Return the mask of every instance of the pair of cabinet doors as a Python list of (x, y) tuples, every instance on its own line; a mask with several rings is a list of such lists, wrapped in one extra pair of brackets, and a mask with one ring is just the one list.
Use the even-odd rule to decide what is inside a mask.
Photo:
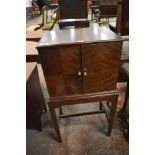
[(116, 89), (116, 86), (119, 68), (121, 51), (122, 46), (122, 42), (109, 42), (105, 43), (98, 43), (78, 45), (66, 45), (58, 46), (42, 47), (39, 49), (39, 53), (47, 86), (49, 93), (50, 97), (54, 97), (71, 95), (82, 94), (86, 94), (114, 90)]

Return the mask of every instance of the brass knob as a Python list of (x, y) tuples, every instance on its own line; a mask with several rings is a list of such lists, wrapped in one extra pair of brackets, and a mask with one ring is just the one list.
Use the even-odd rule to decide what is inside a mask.
[(78, 71), (77, 74), (79, 76), (83, 75), (82, 74), (81, 71)]
[(87, 71), (84, 71), (83, 75), (86, 76), (87, 76)]
[(84, 70), (83, 75), (85, 76), (89, 75), (87, 73), (87, 69), (85, 67), (84, 69), (83, 72)]

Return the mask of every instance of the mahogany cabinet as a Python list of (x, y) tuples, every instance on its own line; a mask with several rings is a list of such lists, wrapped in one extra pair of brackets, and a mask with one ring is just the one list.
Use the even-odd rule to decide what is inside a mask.
[(121, 47), (121, 42), (112, 42), (108, 43), (96, 43), (80, 45), (68, 45), (49, 47), (43, 47), (40, 53), (42, 65), (50, 97), (54, 97), (72, 95), (90, 93), (100, 92), (104, 91), (115, 90), (116, 88), (116, 84), (118, 73), (119, 66), (120, 60), (119, 62)]
[(109, 122), (108, 135), (110, 135), (118, 98), (118, 92), (116, 91), (116, 87), (119, 69), (120, 65), (120, 61), (122, 46), (122, 39), (118, 36), (105, 27), (100, 27), (96, 24), (91, 24), (89, 28), (69, 29), (57, 29), (50, 32), (46, 32), (40, 41), (37, 47), (41, 61), (42, 66), (50, 98), (49, 97), (48, 104), (57, 134), (60, 142), (61, 141), (61, 137), (58, 123), (55, 111), (55, 109), (63, 105), (83, 103), (107, 100), (113, 102), (111, 109), (108, 122)]

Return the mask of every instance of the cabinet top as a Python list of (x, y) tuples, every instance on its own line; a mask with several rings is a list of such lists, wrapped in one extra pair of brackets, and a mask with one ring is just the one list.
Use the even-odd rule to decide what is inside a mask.
[(96, 23), (91, 23), (89, 27), (81, 28), (70, 28), (62, 29), (56, 28), (51, 31), (45, 32), (38, 45), (37, 48), (41, 47), (50, 46), (66, 45), (75, 44), (93, 43), (97, 42), (101, 42), (118, 41), (122, 41), (122, 38), (114, 33), (109, 29), (107, 27), (101, 26), (101, 27)]

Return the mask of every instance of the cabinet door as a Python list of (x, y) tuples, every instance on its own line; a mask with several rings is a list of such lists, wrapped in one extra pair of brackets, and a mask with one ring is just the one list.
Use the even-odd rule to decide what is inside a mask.
[(99, 92), (105, 91), (114, 90), (116, 89), (116, 85), (117, 81), (119, 67), (120, 63), (120, 59), (122, 44), (122, 42), (110, 42), (108, 43), (102, 43), (90, 44), (82, 45), (82, 66), (84, 74), (83, 79), (83, 81), (84, 93), (88, 93)]
[(41, 60), (42, 65), (45, 77), (46, 82), (50, 97), (61, 96), (71, 95), (76, 94), (81, 94), (82, 88), (82, 77), (78, 75), (78, 71), (81, 71), (81, 64), (80, 47), (75, 45), (76, 46), (71, 45), (69, 46), (63, 46), (43, 47), (39, 49), (39, 53)]

